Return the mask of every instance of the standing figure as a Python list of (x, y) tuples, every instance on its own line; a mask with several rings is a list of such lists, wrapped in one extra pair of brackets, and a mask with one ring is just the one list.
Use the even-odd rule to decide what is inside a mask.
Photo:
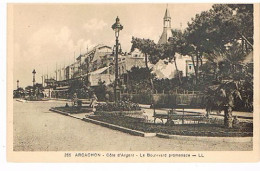
[(95, 107), (97, 103), (98, 98), (97, 97), (94, 92), (91, 99), (90, 107), (94, 109), (92, 110), (95, 111)]
[(77, 93), (74, 93), (73, 96), (72, 103), (73, 101), (73, 106), (75, 106), (76, 105), (78, 100), (77, 95)]

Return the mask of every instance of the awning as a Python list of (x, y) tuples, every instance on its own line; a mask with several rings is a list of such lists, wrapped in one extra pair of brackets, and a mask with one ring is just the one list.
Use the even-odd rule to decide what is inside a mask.
[[(110, 66), (106, 67), (104, 67), (89, 73), (89, 75), (94, 75), (101, 74), (109, 68)], [(82, 75), (82, 77), (87, 76), (87, 74), (83, 74), (85, 75)]]
[(107, 70), (109, 67), (105, 67), (100, 69), (99, 69), (90, 73), (92, 75), (100, 74)]

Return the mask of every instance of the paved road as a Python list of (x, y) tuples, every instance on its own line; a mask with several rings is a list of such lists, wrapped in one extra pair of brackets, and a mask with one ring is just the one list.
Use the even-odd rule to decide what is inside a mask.
[(50, 107), (65, 105), (65, 102), (59, 102), (55, 101), (49, 102), (31, 102), (25, 103), (14, 101), (14, 150), (17, 151), (102, 151), (110, 151), (111, 150), (116, 151), (120, 150), (129, 151), (154, 151), (152, 150), (169, 151), (202, 151), (209, 150), (219, 151), (223, 150), (227, 151), (238, 150), (252, 150), (252, 143), (238, 143), (216, 142), (190, 141), (166, 139), (156, 137), (148, 138), (134, 136), (90, 123), (48, 111)]

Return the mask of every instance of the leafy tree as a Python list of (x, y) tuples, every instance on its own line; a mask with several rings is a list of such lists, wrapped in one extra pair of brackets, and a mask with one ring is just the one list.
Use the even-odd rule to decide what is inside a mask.
[(128, 89), (131, 91), (140, 92), (148, 91), (149, 92), (154, 90), (151, 88), (149, 89), (150, 82), (150, 78), (153, 79), (154, 79), (155, 75), (153, 74), (151, 74), (151, 69), (135, 67), (134, 67), (129, 71), (128, 72), (128, 76), (129, 80), (128, 87), (129, 85)]
[(185, 31), (184, 35), (186, 43), (185, 49), (183, 52), (191, 57), (192, 59), (195, 72), (196, 82), (198, 82), (199, 76), (199, 70), (202, 63), (202, 56), (213, 53), (218, 50), (222, 51), (226, 49), (226, 46), (235, 42), (242, 41), (242, 49), (248, 53), (252, 48), (253, 40), (253, 4), (240, 4), (236, 5), (230, 4), (216, 4), (208, 11), (204, 11), (200, 14), (197, 14), (188, 25), (188, 27)]
[(242, 104), (246, 107), (251, 108), (253, 101), (253, 72), (252, 65), (243, 62), (245, 57), (245, 55), (242, 50), (241, 46), (235, 42), (231, 47), (220, 53), (219, 53), (222, 58), (217, 61), (214, 65), (218, 66), (219, 69), (216, 71), (217, 79), (213, 80), (212, 84), (206, 92), (207, 97), (209, 105), (217, 106), (221, 109), (224, 109), (225, 118), (224, 121), (225, 126), (232, 128), (232, 111), (236, 104)]
[(26, 88), (25, 86), (25, 91), (26, 95), (31, 96), (33, 95), (34, 91), (34, 90), (33, 86), (27, 86)]
[(156, 49), (155, 47), (156, 45), (153, 40), (148, 39), (144, 39), (132, 37), (132, 41), (131, 42), (132, 44), (131, 51), (134, 51), (134, 49), (138, 49), (144, 54), (145, 58), (145, 65), (148, 70), (149, 66), (148, 68), (148, 62), (155, 64), (156, 63), (159, 61), (159, 57), (156, 55)]
[(98, 84), (95, 88), (94, 86), (94, 91), (99, 101), (100, 100), (105, 100), (105, 96), (107, 92), (107, 88), (105, 84), (105, 81), (101, 82), (103, 81), (99, 80)]
[(15, 98), (19, 98), (24, 97), (25, 93), (23, 88), (21, 87), (19, 87), (19, 88), (13, 91), (13, 97)]
[[(143, 39), (132, 37), (132, 41), (131, 42), (132, 44), (131, 51), (135, 50), (133, 49), (138, 49), (144, 54), (145, 58), (145, 65), (147, 70), (149, 70), (148, 63), (149, 62), (153, 64), (157, 63), (159, 61), (158, 52), (157, 52), (155, 47), (156, 45), (153, 40), (147, 39)], [(148, 78), (149, 78), (152, 90), (153, 89), (154, 89), (151, 73)]]

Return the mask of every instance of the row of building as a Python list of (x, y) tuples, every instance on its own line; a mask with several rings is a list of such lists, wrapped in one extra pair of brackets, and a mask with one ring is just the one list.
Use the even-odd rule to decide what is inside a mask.
[[(114, 82), (115, 78), (115, 61), (115, 56), (113, 52), (113, 48), (109, 46), (103, 44), (99, 44), (89, 51), (77, 57), (75, 62), (68, 66), (55, 70), (56, 77), (54, 78), (48, 79), (48, 76), (43, 76), (42, 82), (44, 89), (44, 97), (51, 97), (55, 96), (56, 92), (67, 91), (69, 86), (68, 83), (71, 80), (79, 79), (83, 78), (87, 78), (91, 86), (97, 86), (99, 81), (101, 81), (108, 85)], [(129, 53), (120, 53), (118, 61), (118, 70), (120, 79), (123, 84), (127, 82), (126, 78), (123, 76), (134, 67), (145, 67), (145, 58), (143, 54), (136, 48), (133, 52)], [(177, 62), (179, 71), (182, 73), (182, 76), (188, 76), (194, 73), (194, 68), (191, 59), (187, 56), (177, 55)], [(161, 36), (157, 44), (163, 44), (167, 42), (172, 35), (171, 20), (170, 14), (167, 8), (163, 19), (163, 31)], [(159, 65), (153, 65), (153, 72), (158, 75), (159, 78), (163, 78), (165, 74), (161, 72), (163, 70), (157, 66)], [(174, 67), (171, 67), (171, 74), (165, 77), (174, 77), (176, 74)]]

